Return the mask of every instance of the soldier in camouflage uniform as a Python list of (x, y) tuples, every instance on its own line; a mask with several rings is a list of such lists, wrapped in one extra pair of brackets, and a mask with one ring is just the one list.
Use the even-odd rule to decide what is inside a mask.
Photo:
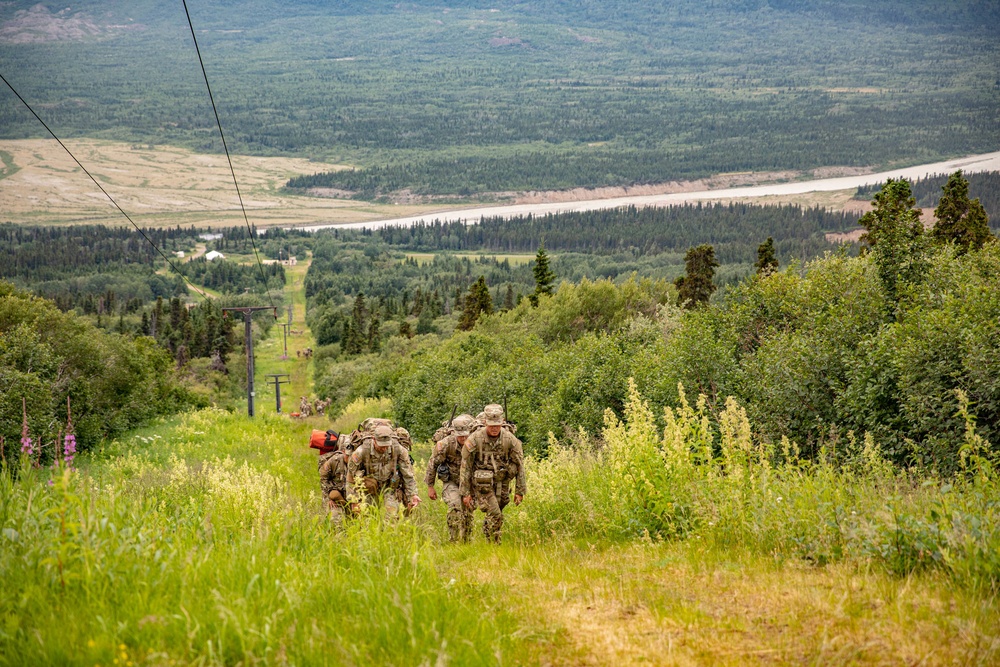
[(347, 506), (347, 492), (346, 487), (349, 458), (354, 449), (349, 436), (344, 436), (338, 444), (338, 449), (321, 455), (318, 462), (322, 496), (327, 504), (332, 520), (338, 525), (342, 524)]
[(380, 424), (374, 428), (373, 436), (364, 440), (351, 456), (348, 463), (347, 484), (347, 496), (353, 511), (359, 511), (361, 502), (374, 503), (381, 500), (389, 514), (398, 516), (400, 512), (400, 504), (391, 488), (394, 475), (398, 474), (404, 488), (404, 497), (409, 499), (406, 505), (407, 509), (413, 509), (420, 501), (417, 492), (416, 482), (408, 453), (395, 437), (395, 433), (391, 426)]
[(408, 430), (402, 427), (398, 427), (395, 429), (397, 440), (405, 447), (408, 452), (411, 452), (413, 444), (412, 439)]
[[(519, 471), (519, 465), (513, 463), (507, 468), (505, 478), (499, 480), (498, 485), (498, 504), (501, 511), (510, 503), (511, 482), (515, 481)], [(470, 426), (470, 434), (485, 427), (486, 420), (485, 411), (478, 414)], [(517, 429), (517, 425), (505, 420), (501, 427), (512, 435), (516, 435)]]
[(425, 483), (428, 488), (428, 496), (430, 500), (437, 500), (435, 485), (436, 479), (440, 479), (443, 485), (442, 496), (448, 508), (447, 519), (450, 541), (455, 542), (459, 540), (467, 542), (471, 536), (472, 511), (463, 504), (459, 488), (462, 458), (462, 449), (466, 444), (469, 433), (468, 429), (473, 421), (472, 415), (462, 414), (452, 420), (452, 433), (447, 435), (436, 444), (426, 470)]
[(498, 497), (511, 475), (516, 481), (514, 503), (519, 506), (526, 492), (526, 481), (524, 468), (522, 443), (506, 428), (503, 408), (495, 403), (485, 407), (484, 414), (485, 427), (473, 432), (462, 449), (462, 461), (460, 475), (460, 491), (464, 505), (471, 510), (476, 506), (485, 512), (484, 533), (489, 540), (500, 543), (503, 516)]

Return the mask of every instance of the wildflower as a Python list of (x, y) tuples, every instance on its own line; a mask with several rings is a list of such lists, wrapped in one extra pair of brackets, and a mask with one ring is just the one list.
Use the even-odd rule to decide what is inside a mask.
[(71, 415), (70, 406), (70, 400), (67, 396), (67, 417), (66, 434), (64, 438), (63, 455), (64, 464), (68, 467), (72, 469), (72, 463), (75, 457), (76, 449), (76, 442)]
[(63, 459), (66, 466), (71, 468), (76, 452), (76, 440), (75, 435), (71, 433), (66, 433), (64, 440), (64, 444)]
[(33, 457), (34, 451), (32, 441), (29, 435), (28, 428), (28, 424), (26, 410), (26, 399), (22, 396), (22, 409), (23, 413), (21, 447), (21, 452), (25, 454), (30, 458)]

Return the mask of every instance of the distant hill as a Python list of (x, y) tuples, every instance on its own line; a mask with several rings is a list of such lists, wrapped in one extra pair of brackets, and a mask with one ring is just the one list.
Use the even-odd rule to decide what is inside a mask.
[[(335, 176), (330, 186), (352, 185), (367, 198), (398, 190), (467, 194), (502, 190), (632, 184), (736, 171), (914, 163), (996, 148), (1000, 89), (995, 66), (1000, 48), (991, 26), (1000, 25), (1000, 6), (994, 2), (744, 0), (724, 3), (541, 0), (533, 3), (463, 1), (451, 3), (367, 1), (210, 1), (190, 4), (192, 16), (229, 144), (235, 152), (305, 156), (380, 168)], [(59, 134), (189, 146), (215, 152), (222, 148), (182, 7), (148, 0), (83, 1), (69, 5), (18, 1), (0, 5), (0, 60), (5, 74)], [(5, 88), (0, 91), (0, 138), (42, 136), (44, 131)]]

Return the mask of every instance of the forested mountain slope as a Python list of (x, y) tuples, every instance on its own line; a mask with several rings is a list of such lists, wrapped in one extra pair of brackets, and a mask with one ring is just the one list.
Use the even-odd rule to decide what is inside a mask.
[[(429, 193), (458, 193), (649, 182), (731, 171), (879, 165), (994, 149), (1000, 133), (995, 109), (1000, 105), (996, 3), (971, 1), (862, 3), (750, 1), (744, 2), (467, 2), (449, 3), (213, 1), (189, 5), (231, 148), (239, 152), (306, 155), (380, 168), (328, 177), (324, 183), (373, 196), (402, 188)], [(210, 151), (222, 149), (182, 7), (146, 1), (60, 4), (13, 2), (0, 7), (0, 62), (6, 75), (60, 133), (183, 144)], [(0, 92), (0, 137), (41, 136), (41, 129), (6, 89)]]

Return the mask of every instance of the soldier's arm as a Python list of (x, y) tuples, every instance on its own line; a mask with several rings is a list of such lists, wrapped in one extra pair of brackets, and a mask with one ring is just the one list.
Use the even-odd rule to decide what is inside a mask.
[(361, 460), (361, 453), (359, 448), (349, 457), (347, 468), (347, 476), (346, 491), (349, 502), (356, 503), (361, 501), (355, 491), (355, 483)]
[(398, 466), (403, 485), (405, 495), (408, 500), (418, 495), (416, 479), (414, 473), (412, 465), (407, 451), (403, 445), (398, 444), (399, 450)]
[(526, 474), (524, 462), (523, 446), (520, 440), (514, 437), (515, 443), (511, 453), (512, 460), (517, 466), (517, 472), (515, 484), (515, 495), (525, 496), (526, 492)]
[(433, 487), (437, 479), (436, 469), (443, 457), (444, 444), (443, 441), (435, 444), (432, 456), (428, 462), (424, 480), (425, 486)]
[(462, 498), (471, 495), (473, 468), (474, 463), (473, 458), (473, 450), (469, 447), (473, 442), (470, 435), (470, 438), (466, 445), (461, 447), (461, 457), (462, 461), (460, 471), (460, 486), (459, 491)]
[(330, 492), (335, 488), (334, 483), (335, 476), (333, 468), (334, 458), (330, 458), (325, 461), (320, 468), (319, 474), (320, 474), (321, 489), (324, 499), (328, 498)]

